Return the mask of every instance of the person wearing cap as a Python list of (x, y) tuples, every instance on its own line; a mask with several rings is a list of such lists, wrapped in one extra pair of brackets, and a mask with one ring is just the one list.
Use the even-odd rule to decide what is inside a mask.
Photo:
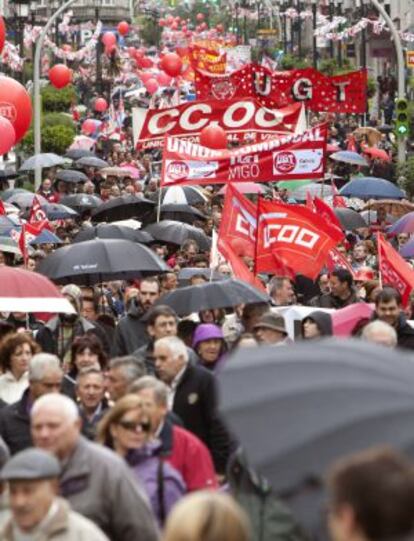
[(275, 345), (279, 346), (289, 344), (290, 340), (287, 333), (284, 318), (280, 315), (272, 312), (268, 312), (263, 315), (254, 327), (254, 335), (257, 341), (261, 345)]
[(39, 344), (43, 351), (57, 355), (66, 366), (71, 365), (71, 346), (74, 339), (79, 336), (89, 333), (94, 334), (101, 342), (103, 348), (107, 354), (110, 348), (105, 334), (98, 325), (89, 321), (85, 318), (81, 316), (82, 306), (82, 292), (80, 288), (72, 283), (62, 288), (62, 293), (72, 304), (76, 312), (72, 314), (61, 314), (49, 320), (39, 331), (36, 336), (36, 340)]
[(355, 286), (358, 293), (359, 297), (367, 302), (367, 293), (365, 288), (365, 284), (375, 279), (375, 274), (374, 270), (370, 267), (366, 266), (361, 266), (354, 272), (354, 276)]
[(9, 499), (11, 515), (0, 532), (0, 540), (5, 541), (33, 540), (40, 541), (109, 541), (104, 533), (91, 521), (71, 509), (65, 500), (56, 496), (57, 481), (61, 470), (59, 462), (51, 453), (38, 449), (30, 448), (17, 454), (7, 462), (0, 474), (0, 480), (9, 484)]

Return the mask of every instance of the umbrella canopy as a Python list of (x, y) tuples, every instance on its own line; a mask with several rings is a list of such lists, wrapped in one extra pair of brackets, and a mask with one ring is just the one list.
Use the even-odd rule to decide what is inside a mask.
[(381, 132), (376, 129), (377, 128), (369, 127), (359, 127), (353, 132), (358, 135), (363, 135), (367, 136), (368, 143), (372, 146), (377, 145), (380, 141), (382, 136)]
[(62, 220), (67, 219), (74, 218), (78, 217), (78, 213), (71, 208), (62, 204), (52, 203), (48, 203), (43, 205), (42, 204), (42, 209), (45, 213), (48, 219), (53, 221), (54, 220)]
[(140, 178), (140, 173), (139, 169), (131, 165), (125, 165), (120, 167), (125, 171), (125, 175), (123, 176), (127, 176), (130, 177), (135, 180)]
[(86, 156), (76, 160), (76, 165), (80, 167), (90, 167), (100, 169), (108, 166), (109, 164), (105, 161), (101, 159), (94, 156)]
[(103, 202), (98, 196), (86, 194), (73, 194), (65, 196), (60, 200), (61, 204), (62, 204), (75, 210), (78, 212), (82, 212), (88, 210), (92, 210), (100, 206)]
[(331, 154), (330, 158), (333, 160), (353, 165), (363, 166), (367, 166), (369, 165), (365, 158), (359, 154), (355, 152), (349, 151), (339, 151)]
[[(1, 236), (0, 239), (0, 252), (9, 253), (21, 256), (21, 251), (16, 241), (9, 236)], [(29, 249), (29, 254), (31, 253), (31, 249)]]
[(164, 295), (158, 300), (156, 304), (167, 305), (174, 309), (179, 317), (199, 312), (201, 309), (206, 310), (211, 309), (233, 307), (240, 304), (249, 304), (269, 301), (269, 297), (252, 286), (242, 281), (233, 279), (227, 279), (210, 283), (180, 288)]
[(189, 205), (181, 204), (163, 204), (160, 208), (160, 215), (162, 219), (182, 221), (186, 223), (192, 224), (195, 220), (199, 220), (203, 221), (208, 220), (206, 216), (195, 208)]
[[(377, 211), (373, 210), (365, 210), (360, 212), (361, 215), (367, 224), (369, 224), (377, 222)], [(386, 216), (386, 222), (391, 224), (395, 222), (397, 218), (388, 214)]]
[(95, 153), (92, 151), (84, 149), (69, 149), (65, 154), (65, 156), (73, 161), (76, 161), (82, 158), (89, 157), (95, 157)]
[(14, 171), (9, 169), (4, 169), (6, 170), (0, 170), (0, 181), (3, 180), (13, 179), (18, 177), (20, 175)]
[(0, 268), (0, 312), (23, 312), (74, 313), (75, 311), (70, 302), (63, 296), (55, 285), (50, 280), (38, 273), (8, 266), (4, 266)]
[(339, 191), (340, 195), (348, 197), (356, 197), (364, 200), (371, 199), (403, 199), (405, 196), (404, 192), (394, 184), (389, 181), (382, 178), (372, 177), (356, 177), (349, 182)]
[(102, 169), (101, 168), (100, 172), (102, 176), (113, 176), (121, 178), (125, 177), (130, 176), (129, 172), (124, 168), (118, 167), (106, 167)]
[(414, 211), (414, 204), (406, 200), (402, 200), (382, 199), (377, 201), (370, 201), (365, 205), (364, 209), (370, 209), (375, 210), (379, 208), (384, 208), (388, 214), (398, 218), (409, 212)]
[(111, 239), (95, 239), (89, 241), (81, 242), (60, 248), (43, 260), (39, 265), (38, 271), (48, 277), (55, 282), (60, 284), (71, 283), (88, 286), (110, 280), (127, 280), (157, 274), (171, 270), (153, 251), (142, 245), (127, 240)]
[(113, 199), (101, 204), (93, 213), (91, 218), (95, 221), (112, 221), (130, 218), (141, 218), (149, 215), (153, 210), (155, 206), (154, 202), (150, 200), (132, 195), (124, 195)]
[(41, 154), (38, 154), (31, 157), (24, 161), (24, 162), (18, 171), (28, 171), (33, 170), (37, 168), (48, 168), (63, 164), (66, 162), (65, 158), (59, 156), (53, 153), (45, 153)]
[(8, 201), (12, 196), (23, 193), (27, 193), (32, 194), (30, 191), (22, 188), (11, 188), (13, 189), (8, 189), (2, 192), (1, 193), (1, 199), (4, 201)]
[(252, 464), (267, 477), (275, 491), (282, 496), (302, 523), (313, 520), (320, 509), (316, 508), (320, 500), (310, 496), (305, 502), (307, 480), (321, 480), (328, 466), (339, 457), (377, 445), (387, 444), (412, 454), (414, 450), (414, 438), (412, 432), (412, 421), (414, 413), (414, 364), (409, 356), (403, 353), (363, 342), (341, 341), (339, 348), (337, 339), (296, 345), (278, 349), (276, 356), (274, 347), (263, 347), (256, 350), (253, 358), (251, 349), (240, 349), (220, 374), (222, 406), (228, 422), (243, 445)]
[(83, 172), (75, 170), (62, 170), (57, 173), (56, 178), (58, 180), (64, 181), (65, 182), (74, 183), (85, 182), (89, 180), (88, 178)]
[(333, 334), (336, 336), (345, 336), (349, 337), (357, 324), (357, 323), (363, 319), (371, 319), (374, 309), (373, 305), (363, 302), (359, 302), (347, 306), (343, 308), (332, 311), (331, 316), (333, 328)]
[(414, 258), (414, 239), (412, 239), (407, 242), (401, 247), (400, 252), (401, 256), (408, 259), (409, 258)]
[(316, 183), (310, 183), (298, 187), (290, 193), (291, 197), (299, 201), (305, 201), (308, 193), (312, 196), (316, 196), (320, 198), (332, 197), (334, 194), (332, 186)]
[(36, 196), (41, 206), (48, 204), (48, 201), (42, 196), (38, 194), (35, 194), (31, 192), (20, 192), (13, 195), (7, 199), (7, 202), (17, 206), (21, 209), (27, 209), (33, 205), (33, 200), (35, 196)]
[(388, 162), (391, 161), (391, 157), (385, 150), (377, 148), (378, 147), (368, 147), (364, 148), (363, 152), (368, 155), (372, 158), (377, 159)]
[(328, 153), (330, 153), (339, 152), (341, 150), (339, 146), (336, 144), (327, 144), (327, 145), (326, 149)]
[(79, 231), (73, 241), (75, 243), (90, 240), (97, 238), (105, 239), (119, 239), (128, 240), (134, 242), (147, 244), (153, 241), (153, 237), (149, 234), (139, 230), (135, 230), (129, 227), (111, 224), (101, 224), (91, 227), (85, 227)]
[(411, 213), (406, 214), (399, 219), (392, 225), (387, 229), (387, 233), (389, 234), (410, 233), (408, 234), (414, 233), (414, 212), (409, 212)]
[(356, 229), (368, 227), (366, 223), (362, 216), (357, 212), (349, 208), (335, 208), (334, 211), (335, 214), (339, 220), (344, 231), (351, 231)]
[[(247, 194), (263, 194), (268, 191), (264, 185), (251, 182), (242, 182), (240, 183), (234, 183), (233, 185), (240, 193)], [(219, 191), (216, 195), (225, 195), (227, 191), (227, 185), (224, 185)]]
[(63, 244), (63, 241), (56, 235), (47, 229), (43, 229), (39, 235), (29, 242), (29, 244), (33, 245), (52, 244)]
[(155, 240), (180, 245), (188, 239), (192, 239), (197, 242), (201, 250), (209, 250), (212, 242), (202, 230), (193, 226), (176, 221), (168, 220), (163, 220), (158, 223), (154, 223), (147, 226), (144, 230), (151, 235), (152, 235)]
[(179, 204), (183, 204), (192, 205), (200, 203), (204, 203), (208, 200), (199, 189), (192, 186), (174, 186), (163, 190), (161, 201), (164, 204), (170, 203)]
[(228, 277), (221, 274), (216, 271), (212, 271), (212, 269), (205, 268), (185, 267), (179, 271), (178, 280), (181, 286), (190, 285), (190, 281), (193, 276), (203, 276), (208, 281), (218, 281), (226, 279)]

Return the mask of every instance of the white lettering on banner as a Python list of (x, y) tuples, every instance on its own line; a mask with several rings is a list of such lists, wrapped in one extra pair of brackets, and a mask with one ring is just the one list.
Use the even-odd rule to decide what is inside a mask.
[(256, 240), (255, 229), (239, 212), (237, 215), (235, 228), (237, 232), (241, 233), (249, 238), (254, 241)]
[[(267, 248), (274, 243), (279, 242), (289, 244), (294, 244), (300, 246), (309, 250), (313, 249), (320, 238), (320, 235), (306, 228), (300, 228), (299, 226), (286, 224), (287, 225), (275, 224), (270, 224), (265, 226), (263, 231), (264, 247)], [(263, 215), (260, 219), (264, 219)]]
[(272, 81), (270, 75), (263, 75), (261, 80), (259, 72), (253, 72), (253, 79), (254, 77), (253, 83), (255, 92), (260, 95), (264, 96), (268, 96), (272, 89)]
[(206, 126), (209, 122), (209, 120), (205, 118), (201, 118), (198, 122), (192, 122), (191, 117), (194, 113), (199, 112), (206, 114), (212, 114), (212, 109), (208, 104), (202, 103), (197, 104), (197, 103), (184, 110), (182, 113), (179, 120), (179, 124), (184, 130), (191, 131), (196, 131), (201, 129)]
[[(223, 119), (223, 123), (230, 128), (239, 128), (244, 125), (251, 121), (255, 113), (255, 104), (252, 102), (237, 102), (229, 107), (224, 114)], [(235, 113), (241, 109), (245, 110), (244, 116), (238, 120), (234, 120)]]
[[(276, 110), (271, 110), (262, 108), (257, 111), (256, 118), (257, 123), (261, 126), (265, 128), (269, 128), (274, 127), (281, 123), (283, 120), (283, 114)], [(265, 120), (265, 115), (267, 114), (273, 115), (273, 119), (269, 120)]]
[(345, 102), (346, 100), (346, 93), (345, 89), (350, 83), (350, 81), (337, 82), (333, 81), (335, 82), (332, 82), (333, 86), (337, 87), (338, 91), (337, 92), (337, 101), (340, 102)]
[(299, 101), (311, 100), (313, 96), (313, 90), (312, 81), (307, 78), (300, 78), (293, 84), (292, 89), (292, 93), (294, 98)]
[(229, 168), (229, 181), (238, 180), (247, 180), (249, 179), (258, 178), (260, 174), (260, 167), (256, 164), (244, 164), (246, 165), (241, 165)]
[(170, 130), (173, 129), (176, 124), (176, 121), (173, 121), (161, 127), (158, 124), (159, 120), (165, 117), (169, 117), (173, 118), (179, 116), (179, 112), (177, 109), (173, 109), (158, 114), (153, 116), (149, 121), (148, 126), (148, 130), (154, 135), (160, 135), (164, 134)]
[(402, 297), (405, 293), (408, 287), (408, 285), (405, 281), (401, 280), (401, 278), (397, 272), (390, 266), (385, 262), (383, 260), (380, 266), (380, 269), (382, 276), (383, 283), (391, 285), (398, 290)]

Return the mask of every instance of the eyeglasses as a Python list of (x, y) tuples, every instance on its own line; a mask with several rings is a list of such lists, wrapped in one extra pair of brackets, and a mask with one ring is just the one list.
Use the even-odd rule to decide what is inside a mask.
[(120, 420), (118, 424), (123, 428), (126, 430), (131, 431), (137, 431), (138, 427), (141, 431), (146, 432), (150, 432), (151, 428), (150, 423), (146, 422), (124, 421)]

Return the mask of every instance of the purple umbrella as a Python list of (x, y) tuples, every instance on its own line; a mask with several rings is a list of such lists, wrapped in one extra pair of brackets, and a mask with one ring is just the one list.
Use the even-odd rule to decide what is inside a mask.
[(408, 234), (414, 233), (414, 212), (411, 212), (404, 215), (393, 224), (387, 228), (387, 233), (391, 234), (410, 233)]
[(414, 238), (404, 244), (400, 250), (400, 255), (405, 258), (413, 258), (414, 256)]

